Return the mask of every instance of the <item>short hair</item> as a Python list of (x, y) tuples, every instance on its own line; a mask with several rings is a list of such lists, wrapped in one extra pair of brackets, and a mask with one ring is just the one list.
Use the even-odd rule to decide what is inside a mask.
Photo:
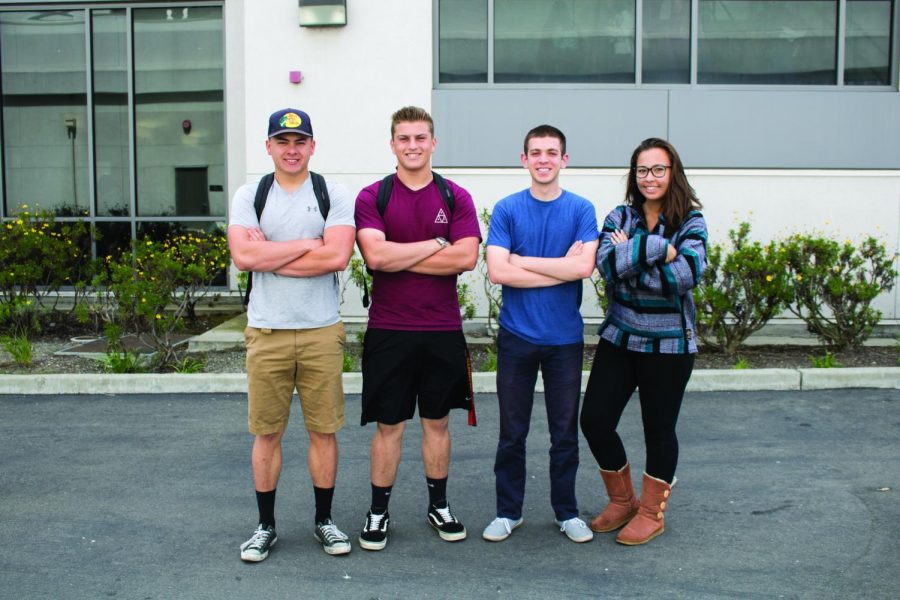
[(391, 120), (391, 139), (394, 135), (396, 126), (400, 123), (405, 122), (427, 122), (430, 134), (434, 136), (434, 125), (432, 117), (425, 109), (414, 106), (406, 106), (393, 113)]
[(541, 137), (551, 137), (559, 139), (561, 147), (561, 152), (564, 156), (566, 152), (566, 138), (562, 131), (551, 125), (544, 124), (535, 127), (528, 132), (524, 140), (524, 153), (527, 154), (529, 142), (532, 138)]
[(690, 185), (685, 174), (682, 160), (672, 144), (664, 139), (656, 138), (649, 138), (642, 141), (632, 154), (626, 189), (625, 204), (632, 206), (643, 212), (643, 205), (646, 199), (640, 191), (636, 176), (637, 161), (641, 153), (654, 148), (663, 150), (668, 154), (671, 164), (671, 174), (670, 183), (666, 196), (663, 200), (662, 211), (666, 218), (665, 237), (670, 237), (678, 228), (689, 211), (703, 207), (694, 190)]

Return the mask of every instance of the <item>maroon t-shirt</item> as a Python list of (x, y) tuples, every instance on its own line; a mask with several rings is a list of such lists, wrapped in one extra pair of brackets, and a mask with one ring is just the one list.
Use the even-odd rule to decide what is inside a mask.
[[(362, 189), (356, 200), (355, 217), (357, 230), (371, 228), (384, 232), (388, 241), (406, 243), (443, 237), (452, 242), (468, 237), (481, 238), (476, 210), (470, 194), (450, 180), (446, 180), (454, 196), (455, 210), (451, 213), (435, 182), (417, 191), (411, 190), (395, 176), (391, 196), (383, 218), (379, 215), (376, 204), (380, 180)], [(375, 329), (426, 331), (452, 331), (461, 329), (462, 324), (456, 288), (457, 275), (440, 276), (420, 274), (408, 271), (390, 272), (374, 271), (368, 327)]]

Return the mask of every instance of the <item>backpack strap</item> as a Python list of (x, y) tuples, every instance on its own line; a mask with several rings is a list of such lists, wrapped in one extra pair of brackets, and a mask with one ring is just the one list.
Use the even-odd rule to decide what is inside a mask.
[[(389, 201), (391, 197), (393, 188), (394, 174), (389, 174), (383, 178), (377, 192), (376, 205), (380, 216), (383, 218)], [(432, 170), (433, 179), (438, 188), (443, 199), (447, 205), (451, 214), (455, 211), (455, 197), (444, 177)]]
[(255, 195), (254, 206), (256, 214), (258, 220), (260, 220), (267, 201), (268, 194), (274, 183), (274, 173), (270, 173), (263, 176), (260, 180)]
[(435, 172), (432, 171), (433, 178), (441, 193), (442, 197), (445, 201), (451, 214), (455, 211), (455, 198), (444, 177)]
[(383, 178), (379, 186), (376, 201), (376, 207), (381, 217), (383, 218), (389, 201), (392, 194), (394, 174), (389, 174)]
[[(254, 207), (258, 222), (260, 220), (267, 201), (269, 192), (274, 183), (274, 173), (268, 173), (261, 178), (258, 184), (254, 200)], [(242, 301), (244, 306), (248, 306), (249, 302), (253, 279), (253, 272), (248, 272), (247, 284)]]
[(322, 175), (310, 171), (314, 192), (319, 207), (319, 211), (323, 218), (323, 219), (327, 219), (330, 207), (330, 200), (325, 179)]

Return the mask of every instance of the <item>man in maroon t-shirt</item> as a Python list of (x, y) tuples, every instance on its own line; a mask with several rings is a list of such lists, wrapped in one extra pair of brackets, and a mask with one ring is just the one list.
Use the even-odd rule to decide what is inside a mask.
[(389, 520), (388, 503), (400, 460), (404, 426), (418, 408), (423, 430), (422, 453), (429, 494), (428, 520), (443, 540), (456, 541), (466, 538), (466, 529), (450, 511), (446, 491), (450, 455), (449, 410), (471, 406), (466, 347), (456, 289), (457, 274), (474, 269), (481, 239), (477, 216), (470, 194), (452, 182), (446, 182), (454, 197), (454, 208), (449, 207), (433, 178), (430, 161), (436, 145), (431, 115), (419, 107), (404, 107), (392, 115), (390, 146), (398, 161), (390, 199), (382, 216), (375, 203), (381, 181), (362, 189), (356, 200), (357, 242), (368, 267), (373, 271), (372, 303), (364, 342), (362, 424), (377, 422), (371, 449), (372, 503), (359, 539), (362, 549), (381, 550), (386, 545)]

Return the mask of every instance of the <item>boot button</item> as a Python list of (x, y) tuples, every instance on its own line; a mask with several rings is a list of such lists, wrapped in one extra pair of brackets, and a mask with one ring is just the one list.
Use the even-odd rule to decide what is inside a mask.
[(666, 506), (666, 502), (662, 501), (664, 502), (661, 502), (660, 507), (661, 510), (665, 510)]
[(664, 497), (667, 498), (669, 496), (670, 492), (669, 490), (665, 490), (663, 494)]
[(657, 515), (657, 519), (661, 519), (660, 520), (663, 518), (663, 514), (662, 512), (658, 512)]

